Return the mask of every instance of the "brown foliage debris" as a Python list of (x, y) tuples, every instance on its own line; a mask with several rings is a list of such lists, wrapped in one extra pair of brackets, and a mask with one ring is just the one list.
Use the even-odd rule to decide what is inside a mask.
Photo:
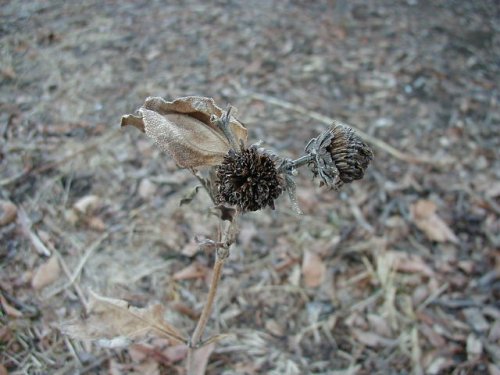
[(109, 298), (100, 296), (94, 292), (90, 292), (90, 299), (88, 309), (88, 317), (83, 320), (77, 320), (65, 323), (62, 327), (62, 331), (74, 338), (81, 340), (97, 340), (100, 345), (108, 347), (117, 347), (124, 346), (133, 341), (144, 339), (148, 337), (165, 337), (170, 339), (174, 342), (186, 342), (182, 334), (174, 327), (164, 320), (165, 308), (159, 304), (154, 304), (144, 308), (140, 308), (132, 306), (126, 301), (118, 299)]

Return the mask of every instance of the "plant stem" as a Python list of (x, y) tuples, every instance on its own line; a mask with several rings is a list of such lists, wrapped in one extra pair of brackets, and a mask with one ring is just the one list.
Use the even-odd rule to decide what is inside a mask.
[(297, 159), (292, 161), (294, 168), (298, 168), (314, 160), (314, 156), (309, 154), (307, 155), (305, 155)]
[(216, 257), (206, 303), (205, 304), (195, 329), (191, 337), (188, 345), (187, 366), (187, 375), (194, 375), (194, 370), (196, 367), (194, 354), (200, 344), (209, 318), (211, 314), (222, 272), (225, 260), (229, 257), (230, 252), (229, 249), (234, 240), (237, 229), (237, 221), (239, 213), (238, 211), (231, 222), (228, 226), (224, 233), (222, 240), (223, 245), (216, 250)]
[(220, 280), (225, 259), (221, 259), (218, 255), (214, 265), (213, 272), (210, 287), (207, 298), (207, 301), (203, 309), (199, 319), (196, 327), (192, 335), (190, 342), (190, 347), (196, 348), (200, 342), (210, 315), (215, 298), (218, 286)]
[(302, 156), (295, 160), (286, 159), (279, 168), (280, 170), (281, 171), (286, 173), (293, 174), (296, 169), (314, 160), (315, 156), (310, 154)]

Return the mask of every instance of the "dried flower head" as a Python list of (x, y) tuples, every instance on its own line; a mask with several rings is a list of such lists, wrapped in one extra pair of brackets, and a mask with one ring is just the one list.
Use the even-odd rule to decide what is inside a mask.
[(256, 147), (251, 147), (247, 149), (243, 148), (241, 152), (237, 152), (231, 149), (225, 157), (223, 162), (217, 169), (218, 200), (222, 203), (227, 203), (237, 206), (243, 211), (255, 211), (263, 208), (269, 206), (274, 210), (274, 201), (283, 191), (283, 181), (277, 170), (275, 163), (269, 155), (258, 151)]
[[(158, 97), (147, 98), (144, 104), (139, 110), (139, 116), (133, 115), (122, 116), (122, 126), (131, 125), (146, 133), (162, 149), (170, 154), (180, 167), (193, 168), (204, 166), (214, 166), (220, 164), (231, 147), (230, 142), (224, 132), (217, 124), (216, 120), (225, 117), (223, 110), (217, 106), (211, 98), (192, 96), (177, 99), (170, 102)], [(227, 117), (227, 125), (236, 142), (246, 142), (247, 130), (238, 120), (226, 113)]]
[(363, 178), (366, 169), (369, 163), (373, 158), (373, 152), (365, 142), (349, 127), (336, 121), (331, 128), (310, 141), (305, 150), (309, 155), (313, 157), (309, 165), (315, 177), (319, 175), (321, 182), (329, 187), (336, 189), (347, 183)]

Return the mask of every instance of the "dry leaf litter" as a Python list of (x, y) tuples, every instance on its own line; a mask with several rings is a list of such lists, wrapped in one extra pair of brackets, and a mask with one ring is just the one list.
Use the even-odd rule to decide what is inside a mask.
[(392, 374), (499, 374), (500, 362), (500, 276), (499, 99), (497, 82), (500, 55), (499, 10), (495, 0), (420, 2), (258, 2), (209, 4), (200, 2), (134, 3), (5, 2), (1, 11), (0, 89), (0, 373), (17, 374), (49, 373), (182, 374), (185, 354), (171, 339), (155, 339), (124, 349), (106, 349), (62, 336), (60, 323), (92, 309), (91, 290), (126, 303), (126, 307), (146, 311), (157, 303), (168, 308), (161, 317), (182, 334), (193, 327), (205, 299), (212, 259), (209, 251), (193, 249), (193, 238), (211, 239), (218, 223), (207, 207), (208, 198), (201, 189), (186, 205), (178, 206), (199, 182), (136, 131), (119, 132), (118, 118), (136, 108), (147, 96), (171, 99), (191, 95), (214, 97), (216, 103), (234, 105), (249, 132), (249, 141), (263, 140), (266, 147), (293, 158), (303, 152), (303, 141), (317, 136), (337, 119), (355, 126), (375, 151), (374, 162), (361, 182), (345, 186), (339, 194), (319, 187), (305, 170), (296, 178), (298, 203), (305, 215), (296, 216), (284, 195), (276, 200), (277, 209), (245, 214), (241, 223), (241, 234), (226, 265), (208, 333), (232, 333), (207, 349), (203, 370), (208, 374)]

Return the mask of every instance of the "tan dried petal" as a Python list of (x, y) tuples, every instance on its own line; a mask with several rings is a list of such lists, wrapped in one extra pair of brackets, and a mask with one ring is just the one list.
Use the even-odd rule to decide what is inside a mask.
[[(222, 109), (215, 105), (213, 99), (193, 96), (178, 99), (172, 102), (168, 102), (158, 97), (147, 98), (143, 106), (139, 111), (140, 116), (128, 115), (122, 117), (122, 126), (133, 126), (144, 132), (155, 141), (158, 146), (172, 156), (179, 166), (187, 168), (195, 168), (201, 166), (212, 166), (220, 164), (230, 148), (230, 144), (220, 129), (210, 120), (214, 117), (219, 118), (223, 115)], [(247, 130), (239, 121), (231, 116), (230, 121), (230, 127), (237, 141), (245, 143), (247, 136)]]

